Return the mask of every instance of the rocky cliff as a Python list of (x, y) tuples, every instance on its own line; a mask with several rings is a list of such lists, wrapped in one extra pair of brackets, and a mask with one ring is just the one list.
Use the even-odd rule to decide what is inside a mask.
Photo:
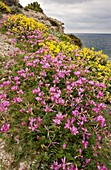
[[(11, 10), (12, 15), (13, 14), (17, 14), (21, 13), (30, 18), (33, 18), (38, 22), (42, 23), (52, 30), (56, 33), (56, 32), (58, 33), (59, 32), (63, 37), (67, 35), (64, 32), (64, 23), (61, 22), (56, 19), (49, 17), (46, 15), (38, 2), (36, 2), (29, 4), (25, 7), (23, 7), (19, 2), (18, 4), (19, 0), (4, 0), (6, 1), (0, 0), (0, 1), (5, 2), (5, 4), (9, 6)], [(81, 49), (82, 45), (81, 40), (79, 38), (72, 34), (68, 34), (67, 36), (69, 36), (71, 41), (71, 43), (72, 43), (79, 46)], [(4, 13), (4, 10), (1, 12)]]
[(22, 13), (28, 17), (31, 17), (35, 19), (35, 20), (44, 24), (48, 27), (52, 29), (53, 30), (61, 32), (59, 33), (64, 33), (64, 26), (63, 26), (64, 24), (62, 22), (47, 16), (43, 11), (38, 2), (36, 2), (29, 4), (24, 8), (22, 6), (19, 2), (19, 0), (4, 0), (6, 1), (0, 0), (3, 2), (7, 5), (10, 6), (10, 7), (12, 11), (12, 13)]
[(60, 21), (59, 21), (56, 19), (54, 19), (50, 17), (46, 16), (47, 15), (43, 13), (45, 12), (37, 12), (33, 10), (29, 9), (27, 10), (24, 8), (21, 9), (21, 10), (23, 14), (27, 16), (27, 17), (31, 17), (35, 19), (35, 20), (44, 24), (48, 27), (49, 27), (54, 30), (56, 31), (60, 31), (58, 32), (64, 33), (64, 29), (63, 25), (65, 25)]

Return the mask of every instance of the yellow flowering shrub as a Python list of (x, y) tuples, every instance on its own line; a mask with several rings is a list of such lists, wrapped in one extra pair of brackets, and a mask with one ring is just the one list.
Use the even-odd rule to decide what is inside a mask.
[[(73, 52), (75, 48), (76, 50), (80, 48), (79, 47), (73, 44), (69, 41), (71, 39), (69, 38), (66, 39), (66, 37), (64, 40), (60, 40), (60, 38), (58, 36), (51, 34), (51, 37), (49, 33), (49, 35), (47, 35), (45, 39), (40, 43), (38, 43), (39, 46), (44, 48), (45, 50), (46, 48), (46, 55), (48, 52), (48, 54), (50, 53), (54, 58), (57, 54), (58, 56), (59, 51), (61, 54), (61, 52), (66, 55), (68, 56), (70, 53), (70, 56)], [(60, 35), (61, 37), (61, 32)], [(67, 37), (66, 34), (65, 36)]]
[(79, 57), (79, 60), (83, 60), (85, 61), (81, 64), (87, 67), (89, 67), (89, 69), (91, 72), (91, 78), (92, 76), (94, 80), (97, 81), (105, 83), (107, 87), (106, 90), (104, 98), (104, 102), (105, 101), (111, 102), (111, 61), (106, 59), (108, 58), (108, 56), (102, 53), (104, 52), (100, 51), (94, 51), (94, 48), (90, 49), (86, 47), (85, 47), (82, 49), (78, 50), (78, 54), (80, 54), (75, 58), (78, 59)]
[(21, 34), (25, 34), (26, 31), (32, 31), (36, 29), (40, 30), (40, 31), (44, 32), (48, 31), (48, 28), (43, 24), (39, 22), (36, 22), (33, 18), (29, 18), (22, 14), (18, 14), (18, 15), (9, 16), (7, 21), (4, 22), (4, 26), (7, 28), (11, 28), (12, 32), (18, 34), (16, 33)]
[(4, 13), (11, 13), (11, 9), (4, 3), (0, 1), (0, 11)]
[(40, 43), (39, 44), (40, 47), (44, 47), (45, 50), (46, 48), (46, 55), (48, 53), (49, 54), (50, 53), (54, 57), (60, 52), (61, 52), (66, 55), (73, 53), (73, 52), (75, 48), (78, 49), (78, 46), (76, 46), (68, 42), (63, 41), (51, 40), (50, 41), (47, 37), (46, 41), (45, 39), (44, 42)]
[(107, 55), (103, 54), (102, 50), (100, 51), (94, 51), (94, 48), (90, 49), (86, 47), (82, 48), (82, 50), (80, 50), (79, 54), (82, 55), (80, 56), (86, 60), (96, 61), (102, 63), (100, 64), (105, 64), (103, 63), (107, 61), (105, 60), (109, 57)]

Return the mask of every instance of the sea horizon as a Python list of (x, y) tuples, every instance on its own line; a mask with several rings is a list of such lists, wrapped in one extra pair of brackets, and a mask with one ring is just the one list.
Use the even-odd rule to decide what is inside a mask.
[(73, 34), (79, 38), (80, 38), (80, 39), (82, 42), (83, 47), (85, 46), (89, 48), (90, 48), (94, 47), (95, 49), (95, 51), (99, 51), (102, 50), (104, 54), (108, 55), (109, 59), (111, 59), (111, 33), (70, 33)]
[(105, 32), (93, 32), (95, 33), (91, 32), (72, 32), (74, 33), (70, 32), (66, 32), (66, 34), (111, 34), (111, 33)]

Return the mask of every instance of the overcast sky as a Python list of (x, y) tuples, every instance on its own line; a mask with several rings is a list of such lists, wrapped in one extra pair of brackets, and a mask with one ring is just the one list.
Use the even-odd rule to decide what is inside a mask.
[[(37, 0), (37, 1), (41, 6), (44, 11), (45, 14), (50, 17), (55, 18), (63, 22), (65, 27), (65, 32), (68, 33), (111, 33), (111, 0)], [(24, 6), (31, 2), (36, 2), (33, 0), (19, 0), (22, 5)]]

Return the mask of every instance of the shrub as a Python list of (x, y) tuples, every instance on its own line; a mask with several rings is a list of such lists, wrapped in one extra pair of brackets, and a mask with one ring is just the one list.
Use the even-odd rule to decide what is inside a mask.
[(52, 26), (58, 26), (57, 22), (53, 20), (50, 19), (50, 22)]
[(27, 5), (24, 9), (26, 10), (30, 9), (36, 11), (34, 12), (39, 12), (43, 13), (43, 11), (41, 7), (40, 8), (40, 4), (37, 3), (39, 2), (34, 2), (32, 3)]
[(4, 23), (4, 27), (7, 29), (9, 29), (10, 27), (11, 31), (12, 32), (20, 36), (21, 35), (25, 35), (27, 31), (31, 31), (37, 29), (38, 29), (43, 32), (46, 32), (48, 29), (44, 24), (37, 22), (32, 18), (28, 18), (24, 15), (23, 14), (19, 14), (17, 15), (9, 16), (7, 21), (5, 22)]
[[(70, 42), (70, 43), (75, 45), (81, 48), (82, 47), (82, 43), (80, 39), (74, 35), (72, 34), (68, 34), (58, 33), (60, 32), (50, 30), (50, 33), (57, 37), (60, 41)], [(72, 35), (72, 36), (71, 37), (71, 35)]]
[(71, 39), (72, 43), (74, 43), (74, 44), (79, 46), (81, 48), (82, 47), (82, 43), (80, 39), (73, 34), (67, 34), (67, 37), (68, 35)]
[(11, 13), (11, 9), (6, 5), (4, 5), (6, 4), (0, 1), (0, 11), (3, 13)]
[(76, 59), (78, 58), (80, 60), (84, 59), (84, 63), (83, 64), (87, 67), (88, 67), (91, 72), (91, 75), (94, 79), (96, 81), (102, 82), (106, 84), (107, 86), (105, 93), (104, 100), (105, 101), (109, 103), (111, 102), (111, 60), (107, 60), (108, 56), (102, 53), (104, 52), (100, 51), (97, 51), (99, 52), (94, 51), (94, 48), (90, 49), (89, 49), (85, 47), (83, 49), (79, 49), (76, 53)]

